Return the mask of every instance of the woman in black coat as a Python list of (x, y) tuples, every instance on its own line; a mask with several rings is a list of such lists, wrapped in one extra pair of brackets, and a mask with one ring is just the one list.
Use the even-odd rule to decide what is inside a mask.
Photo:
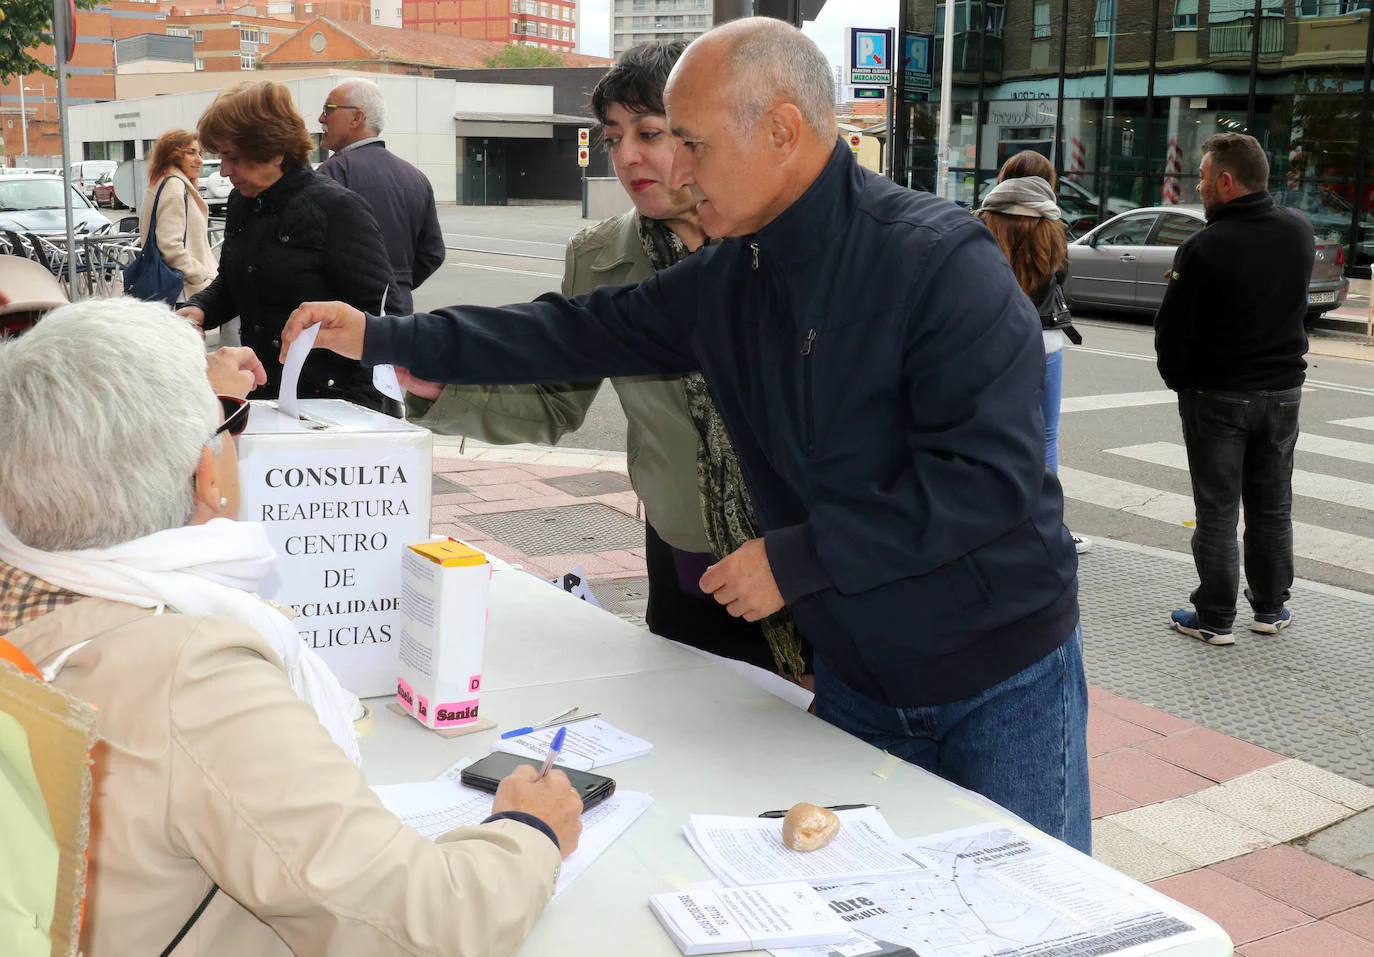
[[(313, 144), (285, 86), (272, 80), (238, 84), (221, 93), (198, 121), (201, 144), (221, 155), (221, 171), (236, 187), (230, 197), (218, 276), (208, 288), (193, 297), (179, 312), (211, 330), (238, 316), (242, 319), (242, 343), (255, 351), (267, 370), (268, 382), (253, 393), (252, 398), (276, 398), (283, 370), (278, 360), (281, 330), (292, 311), (305, 301), (340, 300), (374, 315), (383, 311), (383, 294), (394, 304), (396, 295), (389, 259), (379, 226), (362, 198), (311, 169), (307, 158)], [(322, 350), (310, 354), (300, 377), (299, 394), (302, 398), (343, 398), (369, 408), (397, 413), (392, 403), (373, 388), (371, 372), (356, 362)]]

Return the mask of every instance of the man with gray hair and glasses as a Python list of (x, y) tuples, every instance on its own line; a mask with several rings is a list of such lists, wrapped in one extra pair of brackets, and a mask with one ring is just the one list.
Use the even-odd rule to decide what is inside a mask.
[(667, 117), (677, 143), (671, 186), (695, 191), (702, 229), (723, 240), (640, 283), (497, 309), (457, 306), (414, 317), (372, 317), (339, 303), (306, 303), (287, 322), (284, 344), (312, 325), (322, 325), (317, 344), (371, 364), (396, 363), (420, 379), (475, 384), (578, 380), (603, 376), (703, 372), (735, 445), (763, 533), (705, 571), (699, 586), (736, 615), (755, 621), (788, 605), (814, 650), (817, 715), (890, 752), (990, 797), (1041, 829), (1087, 852), (1090, 845), (1086, 710), (1074, 545), (1062, 521), (1062, 488), (1046, 467), (1040, 395), (1045, 360), (1038, 316), (988, 229), (955, 204), (906, 189), (859, 167), (837, 135), (830, 64), (813, 42), (782, 21), (751, 17), (717, 27), (690, 45), (671, 73), (666, 92)]
[(388, 150), (380, 135), (386, 122), (386, 104), (376, 83), (366, 79), (347, 79), (331, 91), (318, 119), (324, 129), (319, 146), (335, 153), (316, 170), (358, 194), (368, 203), (381, 228), (399, 292), (394, 303), (387, 303), (387, 312), (409, 313), (413, 310), (412, 290), (419, 287), (445, 261), (446, 249), (439, 226), (432, 185), (420, 170)]

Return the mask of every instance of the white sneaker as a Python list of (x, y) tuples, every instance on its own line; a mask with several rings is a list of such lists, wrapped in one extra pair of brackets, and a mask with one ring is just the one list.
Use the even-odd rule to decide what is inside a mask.
[(1070, 533), (1074, 544), (1076, 552), (1080, 555), (1089, 552), (1092, 548), (1092, 540), (1076, 533)]

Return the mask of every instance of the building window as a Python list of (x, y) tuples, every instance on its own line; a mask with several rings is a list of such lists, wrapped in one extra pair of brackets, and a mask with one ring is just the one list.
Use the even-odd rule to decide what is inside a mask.
[(205, 67), (204, 58), (202, 57), (196, 57), (194, 62), (196, 71), (203, 71)]
[(548, 25), (544, 23), (539, 23), (539, 36), (547, 38), (549, 34)]
[(193, 42), (197, 44), (203, 43), (204, 39), (203, 30), (197, 29), (193, 31)]
[(548, 3), (539, 3), (539, 16), (546, 18), (549, 16)]
[(1316, 17), (1347, 15), (1372, 8), (1370, 0), (1297, 0), (1297, 10), (1300, 17)]
[(240, 33), (241, 43), (258, 43), (260, 40), (260, 31), (256, 28), (241, 28)]
[(1038, 39), (1051, 37), (1051, 20), (1049, 0), (1037, 0), (1034, 4), (1034, 25), (1033, 38)]
[(1097, 0), (1094, 22), (1094, 35), (1100, 37), (1111, 36), (1116, 30), (1117, 9), (1116, 0)]
[(245, 70), (251, 70), (255, 68), (256, 60), (256, 55), (253, 53), (240, 53), (240, 69)]
[(1196, 30), (1198, 26), (1198, 0), (1176, 0), (1173, 18), (1173, 30)]
[(308, 14), (312, 13), (312, 3), (304, 3), (304, 13)]
[(190, 29), (185, 27), (167, 26), (165, 35), (170, 36), (190, 38), (192, 35)]

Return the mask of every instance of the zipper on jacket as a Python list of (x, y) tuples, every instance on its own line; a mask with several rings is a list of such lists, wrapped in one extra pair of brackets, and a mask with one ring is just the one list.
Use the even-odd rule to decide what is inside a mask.
[(800, 354), (804, 360), (803, 369), (803, 387), (804, 421), (807, 448), (808, 452), (813, 450), (815, 439), (815, 434), (812, 381), (812, 361), (813, 345), (818, 332), (813, 328), (808, 331)]
[(757, 272), (759, 268), (759, 258), (760, 248), (757, 243), (750, 243), (750, 248), (752, 252), (752, 269)]

